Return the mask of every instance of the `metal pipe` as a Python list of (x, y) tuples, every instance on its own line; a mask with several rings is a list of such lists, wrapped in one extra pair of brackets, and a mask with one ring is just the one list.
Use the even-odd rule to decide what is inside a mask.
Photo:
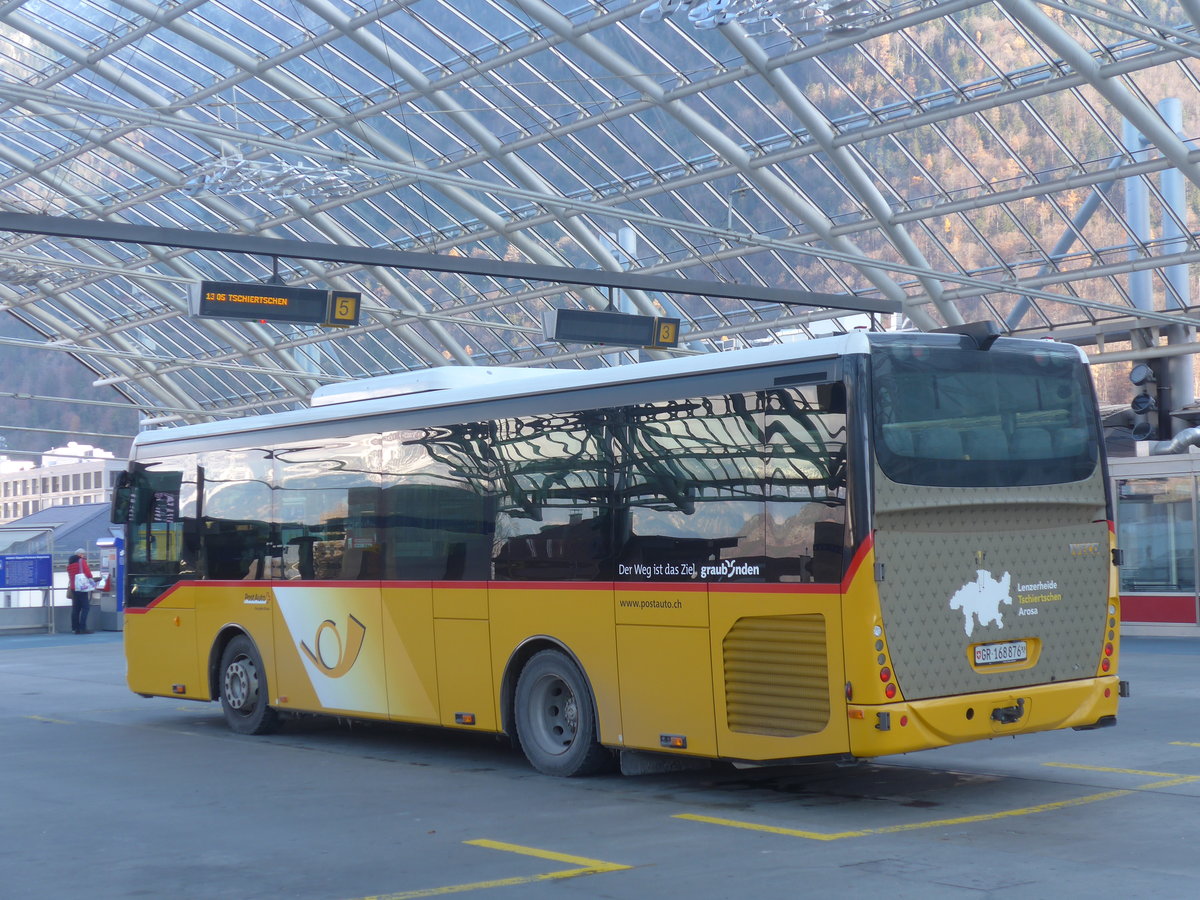
[(1169, 440), (1156, 442), (1151, 449), (1151, 455), (1157, 455), (1176, 454), (1185, 452), (1189, 447), (1200, 446), (1200, 426), (1185, 429), (1176, 434)]
[(1174, 357), (1200, 353), (1200, 343), (1194, 342), (1186, 344), (1158, 345), (1148, 348), (1106, 352), (1088, 356), (1089, 362), (1094, 365), (1121, 362), (1151, 360), (1166, 357)]
[[(1185, 180), (1179, 169), (1167, 169), (1160, 174), (1160, 185), (1164, 203), (1161, 226), (1162, 252), (1168, 254), (1187, 249), (1188, 241), (1181, 224), (1187, 221), (1188, 211), (1185, 195)], [(1174, 408), (1189, 407), (1195, 401), (1194, 360), (1189, 354), (1163, 360), (1163, 381), (1171, 389), (1171, 402)], [(1188, 265), (1175, 264), (1166, 267), (1163, 272), (1168, 287), (1165, 307), (1186, 310), (1190, 303), (1190, 291)], [(1178, 98), (1167, 98), (1159, 103), (1158, 109), (1166, 124), (1178, 134), (1182, 131), (1182, 104)], [(1164, 329), (1168, 345), (1187, 345), (1194, 342), (1195, 330), (1179, 324)], [(1168, 420), (1171, 433), (1188, 429), (1190, 422), (1184, 418), (1172, 417)]]

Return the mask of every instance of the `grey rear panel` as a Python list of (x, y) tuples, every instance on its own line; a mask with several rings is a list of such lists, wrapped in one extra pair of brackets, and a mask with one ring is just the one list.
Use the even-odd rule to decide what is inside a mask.
[[(884, 579), (878, 584), (882, 613), (897, 682), (906, 699), (913, 700), (1095, 676), (1105, 634), (1111, 561), (1101, 466), (1090, 479), (1072, 484), (1005, 488), (935, 488), (893, 483), (875, 469), (875, 552)], [(1006, 671), (973, 667), (971, 649), (977, 643), (1021, 640), (1040, 641), (1041, 655), (1032, 667)]]

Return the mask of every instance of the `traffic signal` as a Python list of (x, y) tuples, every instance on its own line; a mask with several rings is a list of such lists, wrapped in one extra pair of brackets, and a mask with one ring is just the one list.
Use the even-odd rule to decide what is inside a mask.
[(1136, 417), (1131, 433), (1133, 440), (1138, 441), (1160, 438), (1157, 400), (1150, 392), (1152, 386), (1156, 384), (1156, 377), (1150, 365), (1142, 363), (1134, 366), (1129, 375), (1131, 383), (1143, 390), (1132, 399), (1130, 406)]

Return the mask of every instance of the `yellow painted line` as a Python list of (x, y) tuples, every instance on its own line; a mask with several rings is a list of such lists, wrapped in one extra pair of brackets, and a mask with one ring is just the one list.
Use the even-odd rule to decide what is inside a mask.
[(1200, 781), (1200, 776), (1180, 776), (1139, 786), (1138, 790), (1144, 790), (1157, 789), (1193, 783)]
[(1200, 782), (1200, 775), (1196, 775), (1063, 763), (1043, 763), (1047, 766), (1160, 779), (1131, 789), (1121, 789), (1027, 807), (969, 816), (869, 829), (831, 833), (816, 832), (691, 814), (677, 814), (675, 818), (722, 826), (822, 841), (826, 841), (968, 824), (1041, 813), (1113, 799), (1140, 791), (1170, 787)]
[(369, 897), (362, 900), (407, 900), (502, 887), (515, 886), (629, 869), (631, 866), (569, 855), (546, 850), (484, 839), (477, 839), (464, 842), (469, 845), (476, 846), (572, 864), (578, 867), (549, 873), (484, 881)]
[(1173, 746), (1200, 747), (1200, 743), (1192, 742), (1186, 742), (1176, 741), (1174, 742), (1168, 742)]
[(1188, 775), (1142, 770), (1137, 770), (1063, 763), (1045, 763), (1046, 766), (1119, 774), (1132, 775), (1162, 779), (1151, 783), (1140, 785), (1136, 790), (1148, 790), (1181, 785), (1200, 781), (1200, 775)]
[(600, 872), (607, 871), (613, 871), (632, 868), (630, 866), (559, 853), (551, 851), (483, 839), (477, 839), (464, 842), (469, 845), (479, 846), (502, 851), (516, 853), (561, 862), (573, 864)]
[(67, 725), (75, 723), (37, 715), (27, 715), (25, 718), (41, 722)]
[(1042, 764), (1049, 767), (1068, 768), (1078, 770), (1101, 772), (1116, 774), (1135, 775), (1143, 777), (1164, 778), (1196, 777), (1200, 779), (1200, 776), (1184, 776), (1177, 773), (1171, 773), (1143, 770), (1096, 766), (1080, 764), (1060, 763), (1051, 762)]
[(692, 821), (816, 840), (828, 841), (882, 834), (888, 834), (998, 820), (1006, 818), (1035, 814), (1108, 800), (1134, 793), (1132, 790), (1116, 790), (1072, 799), (991, 813), (853, 831), (826, 833), (778, 827), (718, 818), (686, 814), (679, 814), (672, 817)]

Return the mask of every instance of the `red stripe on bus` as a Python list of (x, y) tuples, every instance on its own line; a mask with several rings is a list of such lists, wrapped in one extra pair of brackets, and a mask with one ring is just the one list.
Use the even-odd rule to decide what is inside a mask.
[(857, 550), (840, 585), (825, 583), (708, 582), (682, 581), (627, 582), (555, 581), (477, 581), (325, 580), (315, 581), (231, 580), (180, 581), (170, 587), (145, 607), (125, 607), (128, 614), (142, 614), (159, 605), (174, 592), (185, 587), (201, 585), (230, 588), (237, 587), (249, 589), (256, 586), (287, 587), (358, 588), (373, 586), (389, 589), (409, 589), (423, 587), (441, 590), (574, 590), (585, 591), (630, 590), (659, 592), (674, 591), (694, 591), (784, 593), (825, 593), (848, 590), (863, 560), (873, 547), (873, 537), (868, 537)]
[[(531, 590), (540, 589), (597, 591), (612, 590), (618, 585), (614, 582), (568, 581), (557, 582), (553, 581), (493, 581), (485, 584), (489, 589), (498, 590)], [(458, 586), (456, 582), (448, 582), (437, 585), (444, 587)]]
[(874, 537), (873, 531), (864, 540), (855, 553), (844, 577), (841, 586), (843, 592), (848, 591), (850, 586), (857, 575), (859, 569), (867, 555), (873, 551)]

